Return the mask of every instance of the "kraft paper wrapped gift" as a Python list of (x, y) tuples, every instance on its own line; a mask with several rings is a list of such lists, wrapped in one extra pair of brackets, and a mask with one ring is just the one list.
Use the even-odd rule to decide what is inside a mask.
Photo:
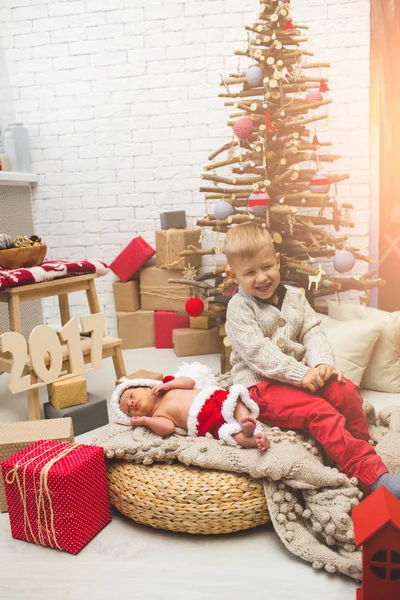
[(215, 327), (216, 325), (216, 319), (212, 317), (210, 317), (206, 315), (202, 315), (198, 317), (190, 317), (190, 328), (195, 329), (202, 329), (207, 330)]
[(175, 269), (182, 269), (190, 265), (194, 267), (201, 267), (202, 263), (202, 255), (193, 255), (186, 257), (179, 257), (180, 251), (185, 250), (190, 245), (200, 248), (200, 229), (169, 229), (167, 230), (160, 230), (156, 231), (156, 264), (158, 268)]
[(185, 304), (191, 296), (190, 290), (190, 286), (182, 284), (172, 284), (168, 283), (169, 279), (182, 279), (182, 271), (178, 270), (170, 270), (157, 268), (156, 266), (152, 266), (141, 269), (140, 274), (140, 285), (141, 303), (142, 309), (157, 311), (157, 310), (164, 311), (183, 312), (185, 308)]
[(13, 538), (77, 554), (111, 519), (104, 451), (99, 447), (65, 442), (41, 440), (17, 453), (2, 463), (2, 470), (9, 510), (11, 533)]
[(86, 379), (81, 376), (76, 376), (72, 377), (67, 377), (50, 385), (49, 388), (49, 401), (58, 410), (66, 407), (80, 405), (87, 402), (87, 384)]
[(116, 312), (134, 312), (140, 309), (139, 283), (136, 281), (129, 281), (125, 283), (121, 282), (114, 282), (113, 287), (114, 301)]
[(79, 406), (68, 407), (58, 410), (53, 405), (48, 402), (43, 405), (44, 413), (46, 419), (72, 418), (74, 431), (76, 436), (105, 425), (109, 423), (107, 405), (107, 400), (89, 393), (87, 403)]
[[(0, 462), (1, 462), (35, 442), (41, 440), (56, 440), (74, 442), (74, 433), (72, 419), (68, 418), (66, 419), (55, 419), (50, 422), (42, 420), (10, 423), (0, 425)], [(7, 512), (7, 506), (2, 478), (0, 476), (0, 512)]]
[(118, 335), (122, 340), (121, 348), (123, 349), (149, 347), (154, 347), (155, 341), (154, 311), (141, 309), (135, 312), (117, 313), (118, 331)]
[(135, 379), (149, 379), (153, 380), (162, 381), (163, 377), (163, 374), (158, 372), (153, 372), (145, 370), (139, 370), (135, 372), (130, 374), (125, 377), (123, 377), (116, 381), (116, 385), (117, 385), (123, 382), (123, 381)]
[(185, 229), (187, 226), (186, 217), (186, 213), (183, 209), (182, 211), (174, 211), (164, 212), (160, 214), (160, 219), (161, 229), (166, 230), (173, 228), (176, 229)]
[(209, 330), (189, 329), (177, 329), (173, 331), (173, 341), (175, 354), (180, 357), (198, 355), (219, 353), (219, 340), (218, 329), (214, 328)]
[(170, 311), (157, 311), (154, 316), (155, 324), (155, 348), (173, 348), (173, 330), (180, 328), (188, 328), (189, 324), (189, 317), (186, 315), (182, 316)]

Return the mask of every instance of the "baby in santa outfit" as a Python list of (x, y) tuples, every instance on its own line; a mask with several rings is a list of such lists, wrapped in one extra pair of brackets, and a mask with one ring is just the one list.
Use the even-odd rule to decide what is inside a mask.
[(149, 379), (140, 379), (126, 380), (117, 386), (111, 398), (111, 405), (120, 420), (134, 426), (144, 426), (161, 436), (172, 434), (176, 427), (186, 429), (191, 436), (205, 436), (208, 432), (215, 438), (232, 445), (247, 448), (257, 448), (262, 451), (266, 450), (270, 445), (268, 438), (261, 430), (261, 426), (257, 419), (259, 412), (258, 406), (250, 397), (246, 388), (241, 385), (234, 385), (229, 391), (216, 387), (214, 378), (209, 368), (199, 363), (182, 364), (175, 376), (166, 376), (162, 382)]

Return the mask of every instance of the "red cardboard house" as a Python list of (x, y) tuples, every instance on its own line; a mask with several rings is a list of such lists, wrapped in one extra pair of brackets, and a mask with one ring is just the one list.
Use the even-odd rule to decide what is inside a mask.
[(362, 569), (362, 588), (357, 589), (357, 600), (400, 600), (400, 501), (385, 488), (381, 487), (353, 509), (352, 515), (354, 526), (356, 546), (363, 546)]

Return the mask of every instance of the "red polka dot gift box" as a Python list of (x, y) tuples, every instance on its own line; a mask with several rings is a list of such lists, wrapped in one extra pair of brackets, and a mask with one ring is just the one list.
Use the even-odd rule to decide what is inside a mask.
[(8, 458), (1, 465), (8, 506), (11, 532), (13, 538), (27, 541), (77, 554), (111, 519), (105, 461), (102, 448), (65, 442), (51, 441), (39, 441)]

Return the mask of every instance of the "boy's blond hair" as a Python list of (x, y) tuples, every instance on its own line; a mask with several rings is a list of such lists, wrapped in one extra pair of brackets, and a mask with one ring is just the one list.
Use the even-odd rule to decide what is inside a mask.
[(260, 224), (251, 222), (247, 222), (230, 228), (225, 237), (224, 251), (230, 267), (235, 258), (245, 259), (249, 259), (255, 256), (264, 248), (269, 245), (274, 248), (272, 239), (267, 229)]

